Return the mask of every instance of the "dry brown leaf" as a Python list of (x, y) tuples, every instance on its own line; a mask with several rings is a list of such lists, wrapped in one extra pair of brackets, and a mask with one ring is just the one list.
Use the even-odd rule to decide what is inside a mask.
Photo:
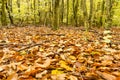
[(51, 76), (52, 80), (67, 80), (65, 79), (66, 75), (67, 74), (61, 74), (57, 75), (53, 75)]
[(18, 74), (14, 72), (15, 73), (10, 74), (7, 78), (6, 80), (18, 80)]
[(120, 77), (117, 77), (116, 80), (120, 80)]
[(21, 64), (17, 66), (17, 71), (23, 71), (28, 69), (28, 66), (26, 66), (22, 64)]
[(97, 71), (96, 72), (97, 74), (106, 80), (116, 80), (116, 77), (108, 73)]
[(35, 66), (43, 68), (47, 68), (49, 65), (50, 67), (50, 65), (52, 61), (49, 57), (48, 60), (47, 58), (43, 64), (41, 64), (35, 63)]
[(113, 62), (110, 60), (105, 60), (103, 61), (102, 61), (101, 65), (106, 66), (112, 66)]
[(47, 74), (47, 72), (49, 71), (45, 70), (44, 71), (36, 74), (35, 77), (38, 78), (42, 78), (43, 75)]
[(120, 76), (120, 72), (119, 71), (116, 71), (112, 72), (113, 75)]
[(0, 52), (0, 59), (3, 57), (4, 53), (1, 49)]
[(69, 76), (69, 80), (77, 80), (79, 79), (75, 76), (71, 75)]

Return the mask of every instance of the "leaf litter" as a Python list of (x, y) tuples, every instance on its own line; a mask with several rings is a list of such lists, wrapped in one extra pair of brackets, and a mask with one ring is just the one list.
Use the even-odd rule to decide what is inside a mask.
[(70, 28), (63, 27), (58, 30), (54, 31), (47, 27), (32, 27), (29, 26), (25, 27), (17, 27), (8, 29), (3, 27), (0, 31), (0, 80), (120, 80), (120, 39), (118, 36), (120, 35), (119, 30), (120, 32), (120, 28), (111, 28), (110, 31), (105, 31), (102, 29), (98, 29), (96, 28), (91, 30), (87, 32), (85, 32), (85, 30), (81, 28), (76, 27), (78, 28), (68, 27)]

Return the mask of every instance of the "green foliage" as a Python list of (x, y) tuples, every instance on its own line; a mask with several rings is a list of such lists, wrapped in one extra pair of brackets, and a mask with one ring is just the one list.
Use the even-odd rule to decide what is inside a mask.
[[(52, 1), (55, 1), (53, 0), (35, 0), (35, 6), (34, 4), (34, 0), (22, 0), (22, 1), (20, 0), (20, 8), (18, 8), (17, 0), (12, 0), (12, 9), (11, 16), (13, 16), (13, 19), (16, 25), (18, 23), (22, 20), (23, 20), (25, 24), (29, 24), (29, 23), (33, 24), (33, 22), (38, 23), (40, 23), (44, 25), (45, 24), (52, 24), (52, 20), (51, 22), (53, 15), (53, 8), (54, 4), (52, 4)], [(106, 16), (107, 18), (106, 3), (105, 6), (103, 13), (104, 14), (101, 14), (102, 10), (101, 12), (102, 1), (104, 0), (94, 0), (93, 5), (93, 16), (91, 20), (92, 20), (92, 26), (99, 26), (100, 24), (100, 19), (102, 15), (102, 22), (104, 27), (106, 26), (110, 26), (107, 22), (106, 24), (107, 19)], [(120, 1), (118, 0), (114, 0), (112, 11), (112, 16), (111, 21), (112, 19), (112, 25), (115, 26), (120, 26)], [(84, 21), (83, 12), (81, 8), (82, 4), (81, 5), (81, 0), (78, 0), (79, 5), (78, 3), (76, 10), (77, 8), (76, 18), (77, 16), (77, 23), (78, 25), (82, 25), (82, 26), (84, 25)], [(73, 1), (69, 1), (69, 9), (68, 20), (69, 18), (68, 23), (70, 25), (75, 25), (74, 16)], [(64, 0), (64, 7), (63, 14), (64, 12), (63, 17), (64, 15), (63, 19), (63, 23), (67, 23), (67, 18), (66, 20), (67, 14), (67, 0)], [(87, 10), (89, 16), (90, 13), (90, 0), (86, 0)], [(6, 13), (6, 18), (7, 20), (5, 21), (9, 21), (8, 25), (10, 23), (7, 11), (5, 10), (7, 14)], [(0, 3), (0, 12), (2, 11), (1, 7), (2, 3), (1, 5), (2, 0)], [(58, 16), (59, 18), (62, 12), (60, 10)], [(59, 6), (62, 7), (62, 5)], [(76, 5), (76, 0), (75, 3)], [(87, 22), (88, 24), (88, 21)]]

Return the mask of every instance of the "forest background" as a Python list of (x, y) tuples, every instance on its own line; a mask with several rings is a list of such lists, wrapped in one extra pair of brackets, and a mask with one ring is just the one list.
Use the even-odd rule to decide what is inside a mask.
[(3, 26), (7, 26), (11, 25), (20, 26), (33, 25), (38, 26), (42, 25), (45, 26), (49, 26), (55, 29), (60, 28), (58, 27), (63, 25), (70, 26), (83, 26), (87, 29), (91, 27), (103, 27), (120, 26), (120, 0), (1, 0), (0, 3), (0, 25)]

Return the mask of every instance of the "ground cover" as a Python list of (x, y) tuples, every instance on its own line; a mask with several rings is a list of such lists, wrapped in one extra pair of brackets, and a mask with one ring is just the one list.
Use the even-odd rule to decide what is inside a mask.
[(87, 32), (83, 28), (79, 27), (63, 27), (55, 31), (50, 28), (46, 27), (17, 27), (13, 28), (4, 28), (0, 29), (0, 80), (120, 80), (120, 28), (112, 28), (109, 30), (100, 29), (96, 28), (92, 29)]

